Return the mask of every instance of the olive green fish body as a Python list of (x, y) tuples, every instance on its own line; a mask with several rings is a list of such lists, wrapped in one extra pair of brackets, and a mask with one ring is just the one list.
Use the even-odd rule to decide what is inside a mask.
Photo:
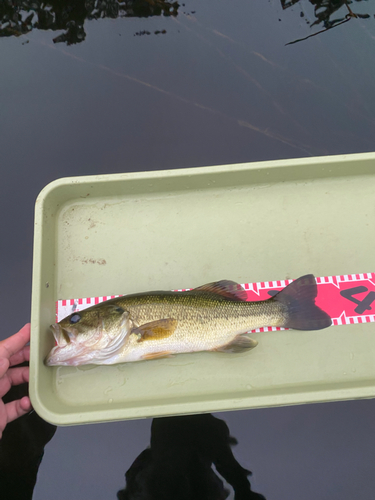
[[(154, 353), (176, 353), (223, 349), (229, 343), (234, 340), (237, 336), (265, 325), (272, 326), (281, 326), (284, 320), (285, 306), (275, 301), (246, 302), (225, 299), (206, 292), (206, 294), (192, 291), (167, 294), (164, 292), (134, 297), (135, 301), (125, 298), (119, 304), (128, 311), (136, 329), (129, 337), (130, 344), (126, 345), (118, 357), (125, 361), (140, 359)], [(145, 325), (158, 321), (162, 318), (168, 318), (177, 322), (173, 331), (169, 336), (170, 329), (164, 333), (160, 332), (147, 342), (137, 338), (137, 325)], [(249, 339), (251, 345), (255, 348), (256, 342)]]
[(204, 351), (241, 352), (255, 347), (257, 342), (244, 335), (248, 331), (267, 326), (276, 326), (301, 329), (320, 329), (331, 325), (331, 320), (327, 314), (315, 305), (315, 299), (317, 292), (315, 278), (310, 274), (293, 282), (275, 296), (267, 300), (252, 302), (246, 302), (246, 292), (238, 284), (225, 280), (213, 283), (185, 292), (151, 292), (125, 296), (113, 299), (72, 314), (52, 327), (57, 344), (48, 355), (46, 364), (53, 365), (109, 364), (158, 358), (180, 353)]

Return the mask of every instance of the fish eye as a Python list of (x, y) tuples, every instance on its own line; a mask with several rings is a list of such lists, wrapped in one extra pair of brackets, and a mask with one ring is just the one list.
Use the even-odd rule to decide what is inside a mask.
[(123, 308), (122, 310), (122, 308), (118, 306), (118, 307), (115, 308), (115, 311), (121, 313), (125, 312)]
[(76, 313), (77, 314), (73, 314), (70, 319), (70, 323), (73, 324), (78, 323), (80, 321), (81, 317), (80, 315)]

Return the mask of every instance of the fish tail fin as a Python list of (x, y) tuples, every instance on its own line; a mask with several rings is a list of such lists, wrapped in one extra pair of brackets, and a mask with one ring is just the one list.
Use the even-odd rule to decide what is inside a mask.
[(325, 328), (331, 325), (332, 321), (329, 315), (315, 304), (315, 299), (317, 295), (317, 287), (315, 277), (311, 274), (300, 277), (275, 295), (273, 299), (283, 304), (287, 309), (285, 322), (282, 327), (303, 330), (317, 330)]

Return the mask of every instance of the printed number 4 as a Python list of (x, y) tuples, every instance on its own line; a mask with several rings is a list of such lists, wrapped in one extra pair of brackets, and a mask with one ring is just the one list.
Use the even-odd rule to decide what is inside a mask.
[(352, 296), (354, 295), (365, 292), (369, 289), (364, 286), (359, 286), (340, 291), (340, 295), (349, 300), (357, 304), (357, 306), (354, 311), (358, 314), (363, 314), (367, 310), (372, 310), (371, 305), (375, 298), (375, 292), (373, 291), (369, 292), (361, 301)]

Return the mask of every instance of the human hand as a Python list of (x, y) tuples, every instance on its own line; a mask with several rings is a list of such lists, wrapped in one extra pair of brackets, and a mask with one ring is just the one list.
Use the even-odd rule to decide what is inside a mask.
[(29, 381), (29, 366), (11, 368), (17, 365), (29, 360), (30, 348), (26, 345), (30, 339), (30, 324), (26, 324), (19, 332), (10, 337), (0, 342), (0, 439), (5, 428), (8, 423), (25, 414), (31, 410), (31, 403), (28, 395), (22, 398), (5, 404), (2, 399), (12, 386), (21, 384)]

